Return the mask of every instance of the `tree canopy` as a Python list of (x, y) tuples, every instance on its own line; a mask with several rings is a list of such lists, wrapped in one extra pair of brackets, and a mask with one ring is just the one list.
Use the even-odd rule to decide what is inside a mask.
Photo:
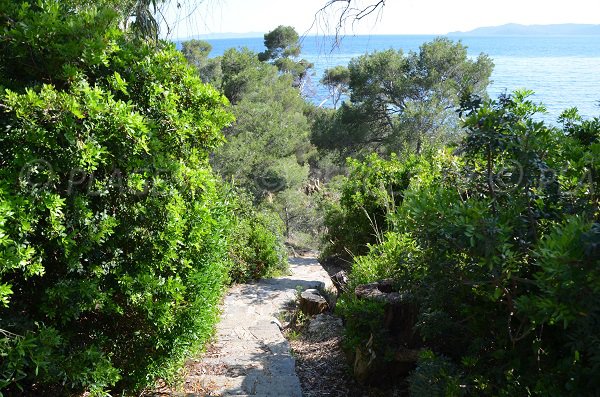
[(190, 64), (196, 68), (201, 79), (205, 82), (210, 82), (217, 87), (219, 85), (222, 72), (220, 60), (208, 57), (212, 50), (212, 46), (208, 41), (194, 39), (182, 42), (182, 52)]
[(236, 118), (235, 124), (227, 130), (226, 135), (228, 142), (216, 152), (213, 163), (218, 171), (228, 178), (234, 178), (239, 185), (248, 189), (258, 198), (262, 198), (269, 193), (274, 193), (297, 185), (307, 178), (307, 170), (303, 166), (300, 154), (308, 144), (309, 124), (303, 113), (305, 104), (298, 91), (292, 85), (292, 76), (285, 74), (281, 76), (275, 66), (259, 61), (257, 55), (247, 49), (238, 50), (230, 49), (222, 56), (223, 81), (222, 85), (223, 91), (231, 100), (234, 105), (232, 110)]
[(281, 25), (264, 35), (264, 43), (266, 50), (258, 54), (259, 60), (272, 63), (277, 66), (278, 70), (283, 73), (287, 73), (293, 76), (295, 87), (302, 87), (308, 71), (313, 65), (304, 59), (298, 59), (301, 52), (301, 47), (298, 34), (293, 27)]
[(264, 43), (266, 50), (258, 54), (260, 61), (275, 60), (286, 56), (286, 58), (299, 56), (301, 49), (299, 42), (299, 36), (293, 27), (281, 25), (264, 35)]
[(471, 95), (485, 96), (493, 65), (488, 56), (482, 54), (475, 60), (468, 59), (466, 47), (445, 38), (438, 38), (421, 46), (419, 52), (411, 52), (404, 54), (402, 50), (390, 50), (372, 53), (353, 59), (349, 65), (349, 102), (344, 103), (325, 128), (316, 132), (312, 139), (318, 146), (350, 153), (366, 149), (387, 153), (410, 147), (418, 153), (427, 142), (451, 140), (458, 131), (458, 116), (456, 112), (461, 103), (461, 99)]
[(323, 76), (320, 81), (321, 84), (325, 85), (328, 89), (335, 110), (342, 96), (348, 92), (350, 81), (350, 73), (347, 67), (339, 65), (325, 70)]

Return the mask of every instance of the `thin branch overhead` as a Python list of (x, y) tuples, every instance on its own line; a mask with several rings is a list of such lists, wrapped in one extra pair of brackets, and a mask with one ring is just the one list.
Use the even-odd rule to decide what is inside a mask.
[(333, 31), (337, 45), (340, 39), (344, 34), (348, 26), (354, 27), (355, 23), (359, 22), (371, 16), (375, 16), (378, 21), (381, 16), (381, 12), (387, 0), (370, 0), (368, 3), (361, 0), (327, 0), (324, 6), (316, 12), (312, 27), (322, 30), (327, 33)]

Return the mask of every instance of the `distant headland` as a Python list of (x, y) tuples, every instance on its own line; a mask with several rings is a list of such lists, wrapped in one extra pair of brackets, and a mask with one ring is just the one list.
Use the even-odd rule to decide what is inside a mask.
[(600, 36), (600, 25), (592, 24), (559, 24), (537, 25), (524, 25), (511, 23), (505, 25), (489, 27), (482, 27), (469, 31), (463, 32), (459, 31), (447, 33), (448, 35), (457, 36), (462, 35), (467, 36), (519, 36), (523, 35), (548, 36), (567, 36), (572, 35), (587, 36)]

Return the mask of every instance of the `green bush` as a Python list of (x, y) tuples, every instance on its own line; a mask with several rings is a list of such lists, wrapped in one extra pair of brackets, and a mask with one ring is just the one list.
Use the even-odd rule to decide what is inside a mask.
[(375, 154), (371, 154), (363, 163), (357, 160), (348, 159), (349, 175), (342, 183), (340, 201), (332, 201), (326, 209), (324, 222), (328, 232), (324, 236), (325, 246), (323, 252), (324, 257), (335, 255), (348, 259), (355, 255), (362, 255), (368, 252), (368, 244), (380, 243), (383, 235), (390, 227), (388, 216), (403, 201), (403, 191), (407, 188), (411, 177), (417, 173), (422, 165), (427, 165), (418, 157), (410, 154), (403, 162), (393, 153), (388, 161)]
[(600, 351), (596, 329), (600, 321), (600, 214), (597, 196), (600, 136), (597, 119), (584, 121), (572, 109), (563, 115), (563, 131), (535, 120), (535, 114), (544, 109), (527, 100), (528, 92), (519, 92), (484, 103), (475, 101), (464, 109), (465, 138), (460, 148), (453, 153), (444, 150), (429, 160), (430, 164), (411, 176), (401, 202), (387, 217), (388, 231), (380, 243), (370, 245), (368, 254), (355, 258), (351, 278), (355, 284), (392, 276), (399, 288), (415, 298), (419, 313), (415, 328), (428, 352), (424, 353), (410, 381), (412, 395), (589, 395), (597, 390)]
[(421, 251), (415, 241), (410, 234), (406, 234), (390, 232), (385, 234), (381, 244), (374, 244), (369, 246), (369, 254), (365, 256), (356, 256), (352, 264), (351, 281), (352, 286), (373, 282), (378, 280), (391, 279), (401, 281), (403, 288), (407, 287), (414, 279), (418, 273), (417, 266), (420, 260)]
[(385, 336), (384, 319), (384, 304), (377, 301), (358, 299), (350, 294), (345, 294), (340, 297), (336, 304), (336, 313), (345, 318), (345, 336), (343, 340), (344, 349), (353, 353), (356, 347), (364, 347), (371, 337), (375, 341), (374, 345), (379, 349), (382, 349), (381, 342)]
[(0, 49), (0, 92), (0, 329), (0, 388), (10, 394), (22, 388), (26, 394), (63, 395), (87, 390), (93, 395), (105, 395), (110, 390), (131, 392), (152, 383), (158, 377), (169, 379), (186, 356), (208, 339), (218, 315), (217, 307), (229, 269), (226, 240), (232, 223), (230, 206), (223, 200), (208, 164), (208, 155), (223, 139), (221, 129), (233, 120), (226, 110), (227, 100), (210, 87), (203, 84), (172, 44), (133, 41), (117, 29), (119, 19), (112, 11), (54, 0), (44, 0), (31, 5), (24, 2), (0, 2), (0, 13), (5, 21)]
[(542, 335), (537, 342), (540, 372), (535, 386), (537, 390), (553, 394), (563, 394), (567, 391), (573, 395), (586, 395), (600, 386), (597, 376), (600, 370), (600, 335), (597, 331), (600, 325), (600, 258), (600, 223), (596, 223), (592, 226), (580, 217), (570, 217), (562, 224), (555, 227), (540, 243), (533, 253), (536, 259), (533, 277), (537, 287), (535, 292), (517, 298), (515, 305), (520, 314), (529, 318), (533, 329)]
[(284, 245), (283, 228), (283, 223), (277, 214), (267, 209), (259, 210), (253, 207), (250, 195), (238, 190), (235, 194), (236, 205), (234, 209), (235, 217), (229, 238), (228, 249), (232, 264), (229, 274), (232, 282), (244, 282), (277, 275), (287, 271), (287, 253)]

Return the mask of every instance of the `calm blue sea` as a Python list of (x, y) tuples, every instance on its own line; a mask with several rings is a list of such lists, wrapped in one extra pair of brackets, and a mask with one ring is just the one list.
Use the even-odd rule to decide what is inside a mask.
[[(583, 116), (592, 117), (600, 115), (600, 36), (555, 36), (533, 37), (504, 36), (502, 37), (461, 37), (460, 39), (468, 48), (469, 55), (475, 57), (482, 52), (488, 54), (493, 60), (495, 65), (492, 77), (493, 82), (488, 91), (491, 96), (496, 96), (505, 91), (509, 92), (519, 88), (525, 88), (535, 91), (534, 101), (541, 102), (548, 108), (548, 114), (543, 117), (546, 121), (555, 121), (563, 109), (576, 106)], [(324, 101), (324, 106), (332, 105), (327, 101), (327, 90), (318, 83), (325, 69), (338, 65), (347, 65), (352, 58), (370, 52), (392, 48), (407, 51), (416, 50), (425, 42), (432, 40), (436, 36), (350, 36), (343, 38), (340, 46), (332, 50), (332, 42), (326, 38), (311, 36), (303, 38), (302, 57), (315, 64), (312, 79), (311, 99), (318, 105)], [(212, 56), (222, 55), (225, 50), (232, 47), (246, 47), (257, 52), (264, 50), (262, 38), (208, 40), (213, 46)], [(456, 41), (460, 38), (449, 36)]]

